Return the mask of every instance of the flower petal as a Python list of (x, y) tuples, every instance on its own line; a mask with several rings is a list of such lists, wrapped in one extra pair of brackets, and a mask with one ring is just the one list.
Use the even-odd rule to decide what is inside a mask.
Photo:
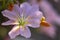
[(7, 17), (12, 20), (16, 20), (16, 16), (14, 12), (7, 10), (3, 10), (5, 11), (2, 11), (3, 16)]
[(21, 4), (20, 7), (22, 10), (24, 14), (24, 16), (28, 17), (26, 16), (30, 15), (30, 12), (32, 8), (31, 7), (29, 3), (27, 2), (25, 2)]
[(31, 5), (27, 2), (25, 2), (21, 4), (20, 7), (24, 12), (25, 17), (26, 16), (29, 16), (31, 13), (32, 12), (38, 11), (39, 9), (39, 8), (38, 4), (35, 4)]
[(12, 30), (8, 33), (11, 39), (14, 39), (17, 35), (21, 34), (19, 32), (20, 28), (18, 26), (14, 26)]
[(54, 38), (55, 36), (56, 28), (53, 26), (49, 26), (51, 27), (41, 27), (41, 32), (49, 36), (50, 37)]
[(20, 7), (16, 4), (15, 3), (13, 10), (16, 14), (16, 15), (20, 17), (22, 13), (22, 11)]
[(33, 20), (28, 23), (31, 23), (27, 25), (30, 27), (36, 28), (40, 27), (40, 20), (35, 20), (37, 19)]
[(60, 16), (57, 17), (57, 15), (54, 21), (55, 23), (56, 21), (56, 24), (60, 26)]
[(22, 28), (20, 31), (21, 36), (24, 36), (26, 38), (30, 38), (31, 37), (31, 33), (28, 27), (25, 27), (24, 31)]
[(12, 20), (10, 20), (1, 24), (4, 25), (17, 25), (19, 23)]
[(30, 26), (34, 28), (38, 28), (40, 25), (41, 21), (39, 20), (41, 20), (43, 16), (42, 12), (38, 11), (35, 12), (31, 14), (31, 19), (28, 20), (30, 24)]

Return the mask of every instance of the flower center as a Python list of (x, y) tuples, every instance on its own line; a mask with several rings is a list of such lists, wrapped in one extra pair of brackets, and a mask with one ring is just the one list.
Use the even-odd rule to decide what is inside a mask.
[(21, 18), (20, 17), (18, 21), (19, 25), (20, 26), (26, 26), (24, 25), (28, 24), (28, 22), (24, 16)]
[(19, 26), (24, 26), (26, 22), (25, 22), (23, 18), (19, 18), (21, 19), (17, 22), (19, 22)]

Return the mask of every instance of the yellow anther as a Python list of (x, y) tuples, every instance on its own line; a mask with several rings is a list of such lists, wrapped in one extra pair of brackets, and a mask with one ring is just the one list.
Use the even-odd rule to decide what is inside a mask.
[(45, 21), (46, 20), (45, 17), (42, 17), (41, 21)]
[(49, 27), (50, 25), (47, 21), (46, 23), (45, 17), (42, 17), (40, 25), (42, 26)]

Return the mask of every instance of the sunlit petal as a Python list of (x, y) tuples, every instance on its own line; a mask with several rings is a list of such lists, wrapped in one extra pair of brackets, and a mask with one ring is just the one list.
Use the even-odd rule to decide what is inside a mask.
[(20, 28), (18, 26), (14, 26), (12, 30), (8, 33), (11, 39), (15, 38), (18, 34), (19, 36), (20, 31), (19, 33)]
[(18, 22), (12, 21), (14, 20), (10, 20), (1, 24), (4, 25), (18, 25)]

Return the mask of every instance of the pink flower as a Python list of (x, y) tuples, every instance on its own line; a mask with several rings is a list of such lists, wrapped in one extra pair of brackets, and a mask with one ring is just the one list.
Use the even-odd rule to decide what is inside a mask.
[(55, 38), (56, 32), (56, 27), (51, 23), (55, 22), (59, 24), (60, 24), (60, 19), (57, 15), (57, 13), (53, 8), (50, 3), (46, 0), (42, 0), (40, 3), (40, 7), (42, 11), (43, 11), (46, 18), (46, 21), (52, 25), (49, 27), (42, 27), (41, 31), (45, 33), (43, 34), (45, 34), (53, 38), (54, 36)]
[(28, 14), (29, 13), (25, 13), (25, 11), (21, 9), (18, 5), (15, 4), (12, 11), (6, 10), (2, 11), (3, 16), (4, 16), (10, 19), (11, 20), (9, 20), (6, 22), (2, 23), (2, 25), (14, 25), (14, 26), (10, 32), (8, 33), (11, 39), (15, 38), (18, 34), (19, 35), (26, 37), (24, 38), (30, 38), (31, 37), (31, 33), (28, 27), (38, 28), (40, 25), (40, 21), (41, 23), (40, 19), (41, 19), (43, 15), (42, 14), (40, 11), (31, 12)]

